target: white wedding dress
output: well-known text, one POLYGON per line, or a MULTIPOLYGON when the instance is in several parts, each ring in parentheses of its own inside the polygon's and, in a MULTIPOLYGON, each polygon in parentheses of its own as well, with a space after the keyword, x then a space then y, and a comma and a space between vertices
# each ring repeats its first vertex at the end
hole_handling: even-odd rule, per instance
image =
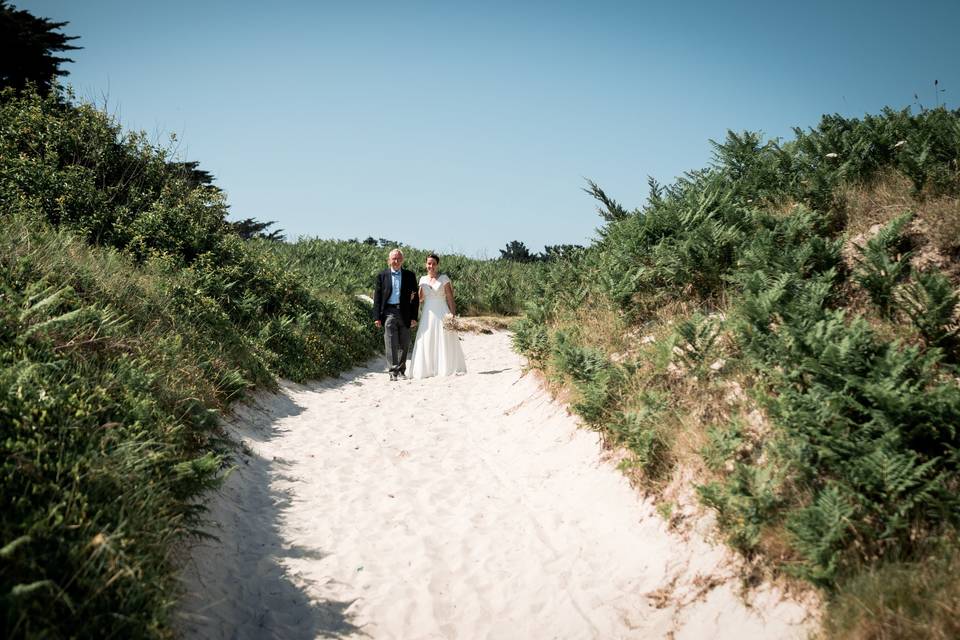
POLYGON ((438 277, 434 284, 430 283, 427 275, 420 278, 419 285, 424 294, 424 300, 411 359, 410 376, 417 379, 435 376, 447 376, 452 374, 466 372, 465 360, 457 333, 443 328, 443 317, 449 313, 443 286, 451 280, 444 274, 438 277))

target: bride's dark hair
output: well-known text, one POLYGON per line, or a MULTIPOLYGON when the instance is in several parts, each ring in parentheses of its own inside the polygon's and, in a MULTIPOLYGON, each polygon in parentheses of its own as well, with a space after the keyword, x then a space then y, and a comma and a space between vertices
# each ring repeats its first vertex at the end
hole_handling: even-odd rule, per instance
POLYGON ((434 253, 429 253, 426 259, 433 258, 437 264, 438 265, 440 264, 440 260, 439 256, 434 253))

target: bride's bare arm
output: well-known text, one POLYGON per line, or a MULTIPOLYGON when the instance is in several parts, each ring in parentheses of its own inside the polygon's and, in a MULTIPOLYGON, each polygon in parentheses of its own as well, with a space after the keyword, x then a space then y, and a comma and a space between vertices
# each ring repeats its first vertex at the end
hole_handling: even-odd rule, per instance
POLYGON ((448 281, 445 283, 444 288, 447 304, 449 310, 452 314, 456 315, 456 308, 452 283, 448 281))

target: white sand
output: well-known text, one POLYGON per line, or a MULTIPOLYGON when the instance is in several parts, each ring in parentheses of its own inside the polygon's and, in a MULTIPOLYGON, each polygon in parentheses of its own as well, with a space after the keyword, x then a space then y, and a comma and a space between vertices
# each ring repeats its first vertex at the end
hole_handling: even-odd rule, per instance
POLYGON ((272 638, 359 637, 382 638, 804 638, 813 622, 801 605, 783 598, 773 586, 751 592, 751 607, 743 603, 733 555, 694 532, 681 536, 669 530, 649 501, 642 499, 610 462, 604 462, 597 434, 584 429, 521 371, 522 360, 509 349, 509 334, 464 335, 468 375, 391 383, 378 359, 339 378, 305 386, 285 384, 279 394, 260 396, 253 405, 240 407, 229 429, 253 451, 210 503, 220 542, 203 542, 191 551, 183 578, 187 594, 177 613, 187 638, 272 638))

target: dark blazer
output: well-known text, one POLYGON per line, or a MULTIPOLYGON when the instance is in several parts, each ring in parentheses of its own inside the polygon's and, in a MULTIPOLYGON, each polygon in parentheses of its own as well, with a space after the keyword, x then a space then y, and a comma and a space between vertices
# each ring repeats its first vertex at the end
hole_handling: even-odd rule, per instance
MULTIPOLYGON (((415 273, 406 269, 401 269, 401 286, 399 308, 404 325, 410 327, 412 320, 416 320, 419 309, 418 288, 418 283, 415 273)), ((372 313, 373 319, 384 322, 386 315, 386 305, 393 291, 391 272, 389 268, 379 272, 376 280, 372 313)))

